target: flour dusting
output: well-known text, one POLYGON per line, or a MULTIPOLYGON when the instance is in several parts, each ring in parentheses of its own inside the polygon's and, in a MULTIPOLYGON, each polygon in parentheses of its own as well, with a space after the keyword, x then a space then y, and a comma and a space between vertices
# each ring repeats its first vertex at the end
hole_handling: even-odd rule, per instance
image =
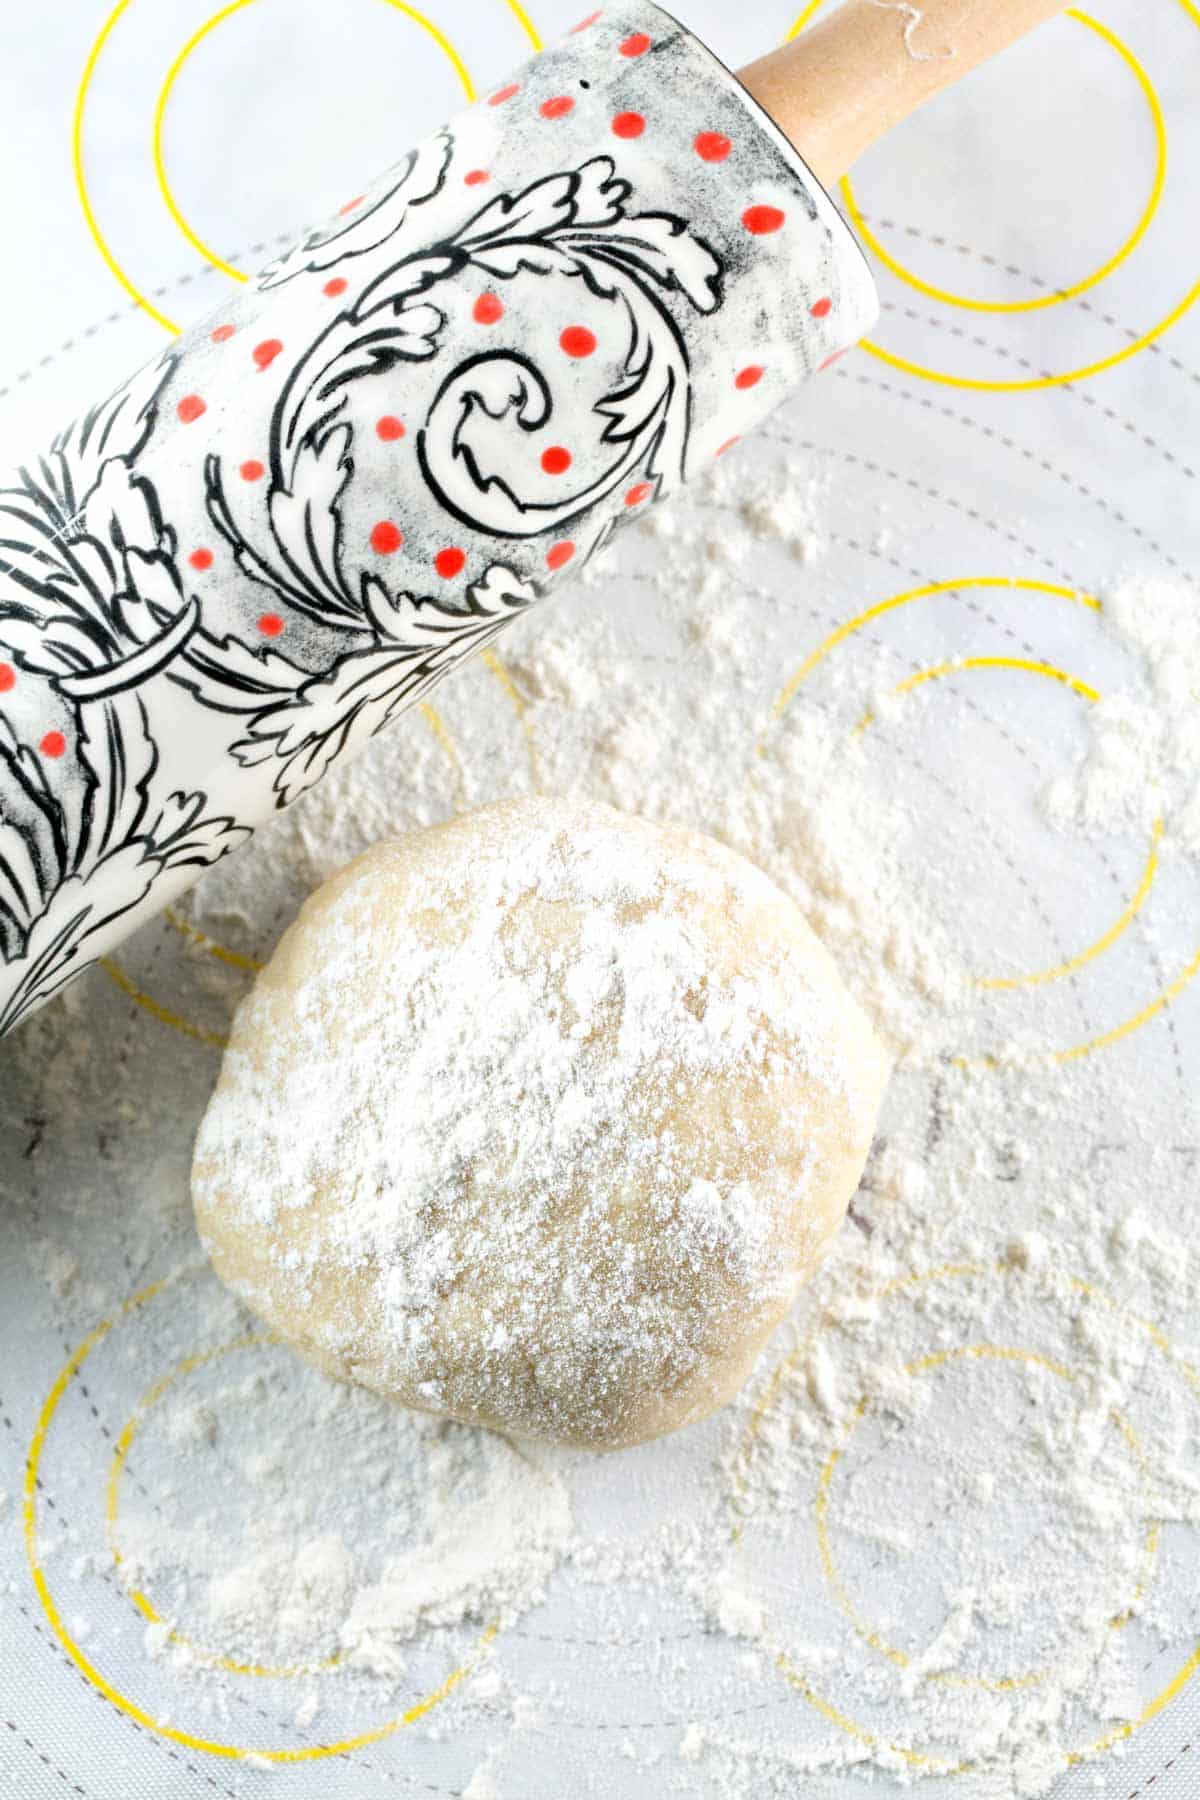
POLYGON ((196 1216, 220 1274, 276 1328, 331 1368, 428 1410, 538 1438, 611 1448, 696 1420, 729 1396, 835 1229, 870 1142, 886 1062, 828 959, 790 903, 756 868, 712 840, 623 818, 610 808, 534 800, 484 810, 443 831, 378 846, 312 903, 239 1013, 218 1089, 196 1140, 196 1216))
MULTIPOLYGON (((938 592, 839 632, 881 600, 947 575, 924 567, 919 503, 865 520, 833 461, 758 440, 721 461, 710 480, 625 539, 609 566, 469 668, 193 891, 185 918, 236 954, 263 959, 307 893, 371 844, 500 798, 562 794, 706 832, 744 854, 801 907, 896 1060, 877 1141, 843 1229, 733 1406, 673 1438, 603 1458, 565 1450, 522 1452, 483 1431, 428 1420, 322 1378, 281 1347, 245 1349, 183 1377, 143 1417, 120 1490, 118 1571, 67 1513, 48 1530, 44 1556, 93 1644, 127 1614, 138 1641, 147 1624, 107 1582, 136 1578, 167 1624, 155 1644, 180 1719, 211 1708, 208 1735, 246 1731, 252 1702, 271 1716, 252 1741, 323 1743, 424 1701, 460 1666, 469 1674, 413 1726, 432 1780, 484 1800, 524 1800, 569 1756, 575 1796, 678 1794, 710 1800, 830 1800, 928 1785, 983 1800, 1121 1784, 1121 1761, 1171 1718, 1146 1714, 1183 1681, 1200 1631, 1200 1261, 1190 1226, 1200 1154, 1195 1055, 1197 601, 1184 581, 1136 569, 1096 588, 1104 610, 1016 587, 938 592), (209 1653, 306 1671, 273 1679, 235 1676, 209 1653), (1101 697, 1029 673, 1028 663, 1062 666, 1101 697)), ((183 1156, 155 1150, 200 1116, 216 1055, 127 1012, 96 978, 12 1041, 34 1171, 84 1112, 102 1123, 105 1148, 54 1175, 76 1211, 39 1217, 28 1251, 30 1280, 69 1313, 73 1343, 167 1256, 192 1257, 183 1156), (129 1068, 99 1054, 116 1017, 134 1048, 129 1068), (186 1071, 186 1104, 155 1079, 155 1060, 186 1071)), ((197 1347, 239 1341, 258 1328, 207 1276, 188 1276, 161 1315, 114 1329, 90 1390, 138 1396, 197 1347)), ((250 978, 166 924, 128 953, 149 992, 221 1034, 250 978)), ((98 1494, 112 1453, 80 1404, 78 1446, 95 1443, 98 1494)), ((576 1000, 603 1006, 590 973, 576 1000)))
POLYGON ((1200 612, 1193 592, 1161 577, 1135 574, 1115 583, 1102 597, 1104 630, 1132 660, 1132 678, 1089 708, 1087 745, 1071 769, 1048 784, 1044 797, 1045 812, 1053 824, 1085 834, 1162 830, 1164 854, 1200 857, 1200 612))

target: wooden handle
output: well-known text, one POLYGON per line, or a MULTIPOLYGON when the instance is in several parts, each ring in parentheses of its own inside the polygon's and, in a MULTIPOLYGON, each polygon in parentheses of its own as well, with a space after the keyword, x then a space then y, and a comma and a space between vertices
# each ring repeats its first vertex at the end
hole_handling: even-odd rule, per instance
POLYGON ((739 79, 792 141, 823 184, 835 182, 874 141, 931 97, 1062 9, 1065 0, 927 0, 920 6, 899 0, 845 0, 841 6, 788 43, 739 71, 739 79))

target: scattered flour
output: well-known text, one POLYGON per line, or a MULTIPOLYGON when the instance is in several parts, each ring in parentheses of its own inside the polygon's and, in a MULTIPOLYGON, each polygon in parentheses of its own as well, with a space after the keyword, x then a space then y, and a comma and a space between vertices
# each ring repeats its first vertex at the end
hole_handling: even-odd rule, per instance
POLYGON ((476 1768, 462 1792, 462 1800, 500 1800, 500 1793, 495 1783, 489 1763, 485 1762, 476 1768))
MULTIPOLYGON (((709 832, 746 854, 800 904, 898 1059, 879 1137, 845 1230, 735 1407, 691 1433, 602 1462, 557 1452, 531 1463, 486 1434, 417 1419, 325 1383, 277 1349, 266 1391, 221 1401, 221 1384, 168 1397, 134 1443, 120 1542, 132 1574, 205 1644, 264 1660, 339 1658, 286 1693, 298 1730, 319 1733, 355 1683, 413 1693, 431 1641, 469 1657, 488 1620, 508 1620, 442 1729, 476 1735, 458 1784, 477 1800, 523 1800, 565 1743, 579 1795, 677 1793, 691 1800, 827 1800, 910 1785, 966 1761, 953 1789, 975 1800, 1046 1794, 1080 1754, 1102 1780, 1146 1709, 1179 1677, 1200 1631, 1200 1261, 1190 1228, 1199 1158, 1193 994, 1128 1027, 1195 954, 1200 612, 1192 592, 1152 575, 1124 579, 1072 625, 1074 649, 1106 658, 1101 702, 1073 714, 1054 745, 1002 689, 943 682, 891 703, 898 680, 944 656, 949 617, 899 611, 826 658, 782 713, 783 684, 864 597, 826 591, 821 470, 750 444, 707 485, 626 541, 611 569, 501 641, 497 667, 475 665, 227 865, 210 872, 185 907, 209 936, 258 958, 315 884, 375 840, 505 795, 571 792, 709 832), (1021 970, 1059 963, 1096 937, 1133 891, 1148 831, 1163 818, 1162 863, 1152 895, 1117 944, 1060 979, 990 988, 992 936, 1021 970)), ((224 1026, 245 975, 179 940, 172 997, 224 1026)), ((954 654, 1040 654, 1039 616, 979 611, 964 597, 954 654)), ((87 1070, 32 1020, 28 1058, 55 1057, 64 1109, 87 1070)), ((181 1675, 221 1704, 232 1678, 196 1656, 181 1675)), ((904 532, 866 523, 881 552, 904 532)), ((66 1527, 54 1527, 45 1554, 62 1562, 66 1527)), ((160 1633, 159 1652, 181 1664, 186 1647, 160 1633)))
MULTIPOLYGON (((209 1682, 229 1660, 345 1679, 360 1675, 401 1684, 415 1644, 473 1627, 508 1625, 539 1600, 570 1539, 571 1519, 567 1489, 555 1471, 537 1466, 499 1437, 408 1413, 368 1393, 326 1382, 280 1347, 246 1379, 232 1373, 246 1349, 203 1370, 205 1401, 170 1391, 142 1424, 114 1539, 124 1581, 152 1592, 163 1616, 200 1621, 186 1636, 161 1621, 146 1626, 146 1649, 209 1682), (300 1444, 307 1446, 302 1481, 294 1479, 300 1444)), ((301 1715, 316 1716, 320 1698, 314 1689, 301 1704, 301 1715)), ((227 1308, 215 1291, 206 1305, 215 1322, 227 1308)))
POLYGON ((1073 769, 1049 783, 1044 796, 1045 813, 1055 825, 1088 834, 1151 830, 1161 821, 1164 853, 1200 857, 1200 610, 1194 592, 1162 577, 1140 575, 1121 580, 1102 595, 1103 627, 1132 662, 1131 677, 1088 709, 1088 744, 1073 769))

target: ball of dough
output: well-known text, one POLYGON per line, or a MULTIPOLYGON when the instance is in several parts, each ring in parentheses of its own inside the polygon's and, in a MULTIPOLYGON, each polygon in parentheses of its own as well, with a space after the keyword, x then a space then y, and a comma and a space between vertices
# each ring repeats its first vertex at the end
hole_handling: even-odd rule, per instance
POLYGON ((745 859, 696 832, 646 823, 601 805, 541 799, 504 803, 372 849, 330 880, 305 905, 241 1007, 196 1147, 192 1185, 199 1229, 219 1275, 284 1338, 325 1369, 422 1409, 520 1436, 599 1448, 629 1445, 701 1419, 730 1398, 838 1227, 869 1147, 886 1070, 882 1049, 795 905, 745 859))

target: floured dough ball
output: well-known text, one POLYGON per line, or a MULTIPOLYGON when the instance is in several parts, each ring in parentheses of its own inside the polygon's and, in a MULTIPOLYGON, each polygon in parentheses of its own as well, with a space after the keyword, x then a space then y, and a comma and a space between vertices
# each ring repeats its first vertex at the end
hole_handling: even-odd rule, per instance
POLYGON ((320 1366, 419 1408, 523 1436, 600 1448, 629 1445, 701 1419, 732 1396, 839 1224, 867 1154, 886 1071, 883 1051, 796 907, 746 860, 694 831, 653 826, 600 805, 541 799, 503 803, 371 850, 324 885, 306 904, 238 1012, 217 1088, 199 1131, 193 1177, 197 1222, 219 1275, 272 1327, 320 1366))

